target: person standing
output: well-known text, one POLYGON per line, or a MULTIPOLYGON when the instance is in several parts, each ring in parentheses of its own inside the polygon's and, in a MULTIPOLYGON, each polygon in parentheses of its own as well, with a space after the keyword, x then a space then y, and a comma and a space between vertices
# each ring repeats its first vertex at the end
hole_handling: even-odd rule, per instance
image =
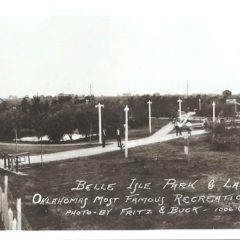
POLYGON ((192 125, 190 121, 189 120, 186 124, 187 130, 189 135, 191 136, 192 126, 192 125))
POLYGON ((106 139, 106 129, 104 128, 102 132, 102 147, 105 147, 106 139))
POLYGON ((118 147, 121 147, 122 146, 121 141, 121 133, 119 128, 117 128, 116 136, 117 140, 118 147))
POLYGON ((182 135, 182 123, 178 122, 177 123, 178 127, 180 136, 182 135))
POLYGON ((175 130, 176 132, 176 136, 178 136, 179 132, 179 127, 177 119, 174 123, 175 130))

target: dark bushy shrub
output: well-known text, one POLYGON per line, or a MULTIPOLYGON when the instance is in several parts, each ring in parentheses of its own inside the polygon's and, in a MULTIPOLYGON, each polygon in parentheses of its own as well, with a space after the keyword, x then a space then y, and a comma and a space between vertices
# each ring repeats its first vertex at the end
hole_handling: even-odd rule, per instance
POLYGON ((223 124, 217 124, 213 129, 211 142, 212 144, 212 148, 215 150, 226 151, 231 150, 235 151, 240 149, 240 129, 235 127, 229 128, 228 128, 223 124))
POLYGON ((37 135, 36 131, 33 129, 20 129, 19 132, 19 137, 18 135, 19 138, 26 137, 32 137, 37 135))

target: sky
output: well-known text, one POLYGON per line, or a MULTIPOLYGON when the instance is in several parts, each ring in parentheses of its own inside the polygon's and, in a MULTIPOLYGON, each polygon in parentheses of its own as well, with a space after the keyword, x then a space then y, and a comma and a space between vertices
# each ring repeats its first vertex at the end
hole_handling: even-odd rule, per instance
POLYGON ((89 94, 91 83, 93 95, 116 95, 124 93, 141 94, 186 94, 187 82, 189 86, 189 93, 222 93, 226 88, 235 93, 240 93, 239 85, 240 73, 240 1, 222 0, 165 0, 51 0, 0 0, 0 99, 14 94, 20 97, 27 95, 55 95, 60 93, 75 94, 89 94))

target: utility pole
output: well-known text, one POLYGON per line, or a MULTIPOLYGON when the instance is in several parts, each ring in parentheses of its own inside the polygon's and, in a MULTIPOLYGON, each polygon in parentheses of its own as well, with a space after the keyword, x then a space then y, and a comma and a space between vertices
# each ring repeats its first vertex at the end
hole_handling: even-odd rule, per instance
POLYGON ((212 104, 213 108, 213 125, 215 125, 215 107, 216 105, 214 101, 213 102, 212 104))
POLYGON ((98 112, 99 124, 99 143, 102 144, 102 123, 101 108, 102 108, 105 106, 99 103, 98 104, 94 106, 97 108, 98 108, 98 112))
POLYGON ((181 105, 182 101, 179 97, 179 100, 177 101, 179 104, 179 117, 181 121, 181 105))
POLYGON ((149 109, 149 131, 151 134, 152 130, 151 119, 151 106, 152 102, 150 100, 147 102, 149 109))
POLYGON ((129 109, 127 104, 125 108, 124 107, 125 115, 125 158, 128 158, 128 113, 129 109))

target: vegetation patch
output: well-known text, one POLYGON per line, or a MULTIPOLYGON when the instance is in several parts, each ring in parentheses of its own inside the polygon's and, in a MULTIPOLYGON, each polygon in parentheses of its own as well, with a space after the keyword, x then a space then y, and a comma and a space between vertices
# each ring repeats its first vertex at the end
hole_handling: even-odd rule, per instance
MULTIPOLYGON (((187 140, 182 138, 172 141, 133 148, 129 152, 129 158, 125 159, 122 151, 102 154, 97 156, 85 157, 74 160, 61 161, 42 165, 35 165, 24 171, 29 175, 25 176, 10 175, 10 188, 15 198, 21 196, 23 203, 23 210, 29 222, 34 230, 85 229, 185 229, 234 228, 239 228, 240 226, 237 221, 238 215, 235 213, 214 213, 208 212, 197 215, 193 213, 189 214, 167 215, 154 214, 147 216, 119 216, 119 210, 127 205, 120 202, 110 216, 101 216, 95 215, 70 217, 65 214, 70 206, 34 205, 31 200, 36 193, 52 198, 57 197, 73 197, 77 194, 70 190, 75 184, 75 180, 80 179, 92 183, 104 184, 117 182, 117 193, 112 196, 123 197, 128 194, 126 187, 129 183, 130 179, 135 178, 140 182, 150 182, 154 183, 151 192, 139 191, 146 197, 151 197, 153 194, 157 196, 163 194, 161 187, 163 185, 164 179, 173 178, 184 181, 194 180, 198 179, 200 184, 197 190, 197 194, 228 194, 231 192, 218 188, 206 191, 206 186, 211 178, 217 179, 219 184, 224 183, 228 178, 239 179, 239 170, 240 159, 239 154, 232 152, 213 151, 208 140, 208 136, 190 137, 190 162, 188 163, 184 154, 183 148, 187 140)), ((81 197, 94 197, 95 192, 79 192, 81 197)), ((167 199, 175 192, 171 189, 164 192, 164 195, 167 199)), ((193 191, 189 190, 183 190, 184 195, 193 196, 193 191)), ((139 204, 138 208, 143 208, 147 205, 139 204)), ((95 206, 91 205, 89 208, 94 211, 95 206)), ((219 207, 223 205, 219 204, 214 205, 214 207, 219 207)), ((169 200, 168 206, 173 206, 169 200)), ((207 204, 205 206, 211 208, 211 205, 207 204)), ((112 195, 109 192, 106 196, 112 195)))

